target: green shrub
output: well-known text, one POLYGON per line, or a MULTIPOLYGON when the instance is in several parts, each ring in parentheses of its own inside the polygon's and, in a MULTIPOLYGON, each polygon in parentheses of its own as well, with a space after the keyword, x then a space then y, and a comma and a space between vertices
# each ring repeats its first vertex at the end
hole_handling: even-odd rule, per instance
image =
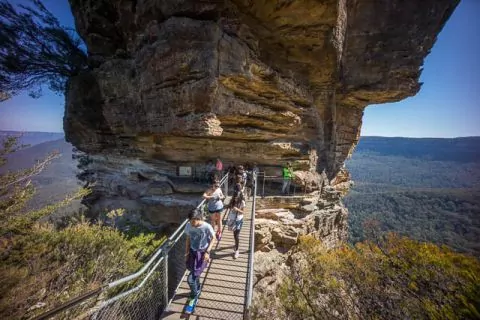
POLYGON ((7 250, 3 251, 2 262, 0 269, 0 281, 3 285, 0 289, 0 319, 22 318, 29 315, 27 309, 38 302, 46 303, 49 307, 68 300, 86 291, 97 287, 135 271, 141 266, 142 260, 150 255, 160 244, 163 240, 155 240, 155 234, 140 234, 129 239, 117 230, 109 227, 82 222, 57 231, 51 226, 36 226, 32 228, 30 233, 12 238, 7 250))
MULTIPOLYGON (((321 242, 310 237, 304 237, 289 259, 290 272, 280 285, 276 295, 280 303, 274 307, 276 314, 289 319, 474 319, 480 318, 480 263, 476 258, 454 252, 448 248, 420 242, 390 234, 379 245, 369 242, 357 243, 356 247, 346 246, 329 251, 323 249, 321 242)), ((268 318, 262 315, 272 308, 271 303, 256 307, 258 319, 268 318)))
MULTIPOLYGON (((30 180, 32 176, 42 171, 57 154, 53 153, 32 168, 16 172, 8 172, 0 175, 0 319, 26 319, 36 315, 72 298, 137 270, 141 265, 164 240, 153 233, 145 234, 138 230, 124 234, 112 226, 88 223, 82 217, 63 229, 55 229, 51 224, 40 224, 38 221, 52 213, 60 207, 68 205, 73 200, 88 194, 89 190, 82 189, 60 202, 52 204, 38 210, 30 211, 25 209, 28 201, 34 196, 35 190, 30 180)), ((6 163, 8 154, 22 148, 18 144, 18 137, 9 137, 3 141, 0 147, 0 167, 6 163)), ((105 218, 113 221, 124 213, 121 209, 106 214, 105 218)))

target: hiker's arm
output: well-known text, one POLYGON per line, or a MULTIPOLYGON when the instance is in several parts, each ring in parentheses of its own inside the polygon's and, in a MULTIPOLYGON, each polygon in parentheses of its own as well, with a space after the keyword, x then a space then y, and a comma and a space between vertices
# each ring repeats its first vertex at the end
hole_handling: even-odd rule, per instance
POLYGON ((234 207, 235 211, 236 209, 237 211, 243 213, 241 214, 245 214, 245 212, 241 209, 237 207, 234 207))
POLYGON ((213 247, 215 243, 215 235, 213 235, 212 239, 209 244, 209 245, 206 250, 207 253, 211 253, 210 252, 213 247))
POLYGON ((210 231, 209 229, 210 235, 212 240, 210 240, 210 243, 209 243, 206 251, 209 252, 210 252, 211 249, 212 251, 213 246, 215 243, 215 232, 212 227, 212 229, 210 231))
POLYGON ((210 241, 209 245, 206 250, 204 256, 204 261, 208 262, 210 259, 210 253, 213 247, 215 240, 215 236, 213 236, 211 241, 210 241))

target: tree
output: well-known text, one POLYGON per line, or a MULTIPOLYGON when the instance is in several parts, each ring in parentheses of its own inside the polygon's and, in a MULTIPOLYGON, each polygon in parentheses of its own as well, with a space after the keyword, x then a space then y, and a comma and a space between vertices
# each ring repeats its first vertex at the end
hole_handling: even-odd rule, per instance
MULTIPOLYGON (((28 202, 35 193, 35 189, 32 183, 31 178, 43 171, 52 160, 60 156, 58 152, 54 151, 41 160, 40 160, 31 168, 13 172, 8 171, 0 174, 0 237, 11 237, 13 233, 19 232, 22 229, 26 228, 41 217, 55 210, 60 204, 54 208, 48 207, 41 210, 25 213, 25 208, 28 202)), ((12 136, 8 136, 1 142, 0 153, 0 168, 6 164, 8 155, 26 146, 18 144, 19 137, 12 136)), ((70 197, 65 200, 70 203, 70 197)), ((78 195, 72 196, 77 197, 78 195)))
MULTIPOLYGON (((145 233, 140 227, 128 234, 123 233, 116 229, 114 219, 122 214, 122 210, 116 210, 106 214, 106 219, 94 224, 72 212, 70 220, 66 226, 56 226, 40 219, 53 213, 57 208, 68 205, 72 200, 85 196, 90 191, 83 189, 72 195, 68 195, 63 201, 48 205, 38 210, 28 210, 28 200, 34 196, 35 190, 31 178, 42 171, 51 161, 60 155, 54 151, 31 168, 17 172, 5 172, 0 175, 0 282, 0 319, 25 319, 34 317, 89 290, 97 288, 113 280, 135 271, 166 238, 154 232, 145 233)), ((0 168, 7 163, 8 155, 23 147, 18 142, 18 137, 7 137, 0 146, 0 168)), ((93 299, 87 303, 83 303, 69 312, 68 319, 75 318, 74 315, 83 313, 95 305, 97 300, 93 299)))
MULTIPOLYGON (((283 318, 294 319, 459 319, 478 319, 480 315, 480 263, 476 258, 454 252, 446 247, 441 247, 428 243, 423 243, 389 233, 378 245, 369 241, 358 243, 355 247, 347 246, 328 251, 322 246, 321 242, 311 237, 303 237, 299 245, 289 259, 289 270, 276 293, 279 302, 274 311, 283 318)), ((269 303, 264 306, 257 306, 258 319, 269 318, 262 315, 262 308, 268 308, 271 315, 273 299, 269 299, 269 303)))
POLYGON ((82 42, 74 30, 62 26, 57 19, 45 7, 40 0, 31 0, 31 5, 21 5, 15 6, 6 0, 0 0, 0 101, 6 100, 2 98, 14 95, 21 91, 28 90, 33 97, 38 97, 41 93, 42 85, 46 85, 53 91, 63 95, 65 91, 67 82, 69 78, 76 75, 87 68, 87 56, 82 47, 82 42))

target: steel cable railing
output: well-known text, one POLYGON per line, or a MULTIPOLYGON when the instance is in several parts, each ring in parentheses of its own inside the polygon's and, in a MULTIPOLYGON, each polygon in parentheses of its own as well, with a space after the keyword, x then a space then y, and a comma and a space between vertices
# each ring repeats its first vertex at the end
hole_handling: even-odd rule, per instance
POLYGON ((255 214, 256 208, 257 186, 257 176, 254 172, 253 177, 253 195, 251 216, 250 227, 250 241, 248 263, 249 261, 248 268, 247 288, 246 297, 245 314, 244 318, 249 318, 249 314, 252 302, 253 294, 253 286, 254 264, 254 260, 255 238, 255 214))
MULTIPOLYGON (((262 198, 268 196, 284 196, 281 189, 282 188, 283 178, 282 176, 268 175, 264 172, 259 172, 257 175, 257 180, 260 179, 261 181, 261 189, 259 193, 262 198)), ((287 194, 291 196, 295 196, 297 192, 297 184, 292 182, 288 191, 287 194), (293 186, 293 192, 290 192, 292 188, 293 186)))
MULTIPOLYGON (((132 274, 112 282, 102 287, 75 298, 62 305, 35 318, 33 320, 54 319, 84 319, 89 318, 93 319, 138 320, 159 319, 161 314, 174 296, 185 274, 186 269, 184 256, 185 250, 185 240, 184 229, 189 220, 185 219, 176 230, 156 251, 140 270, 132 274)), ((228 188, 228 173, 220 180, 220 185, 224 187, 227 194, 228 188)), ((198 210, 205 204, 203 199, 197 207, 198 210)))

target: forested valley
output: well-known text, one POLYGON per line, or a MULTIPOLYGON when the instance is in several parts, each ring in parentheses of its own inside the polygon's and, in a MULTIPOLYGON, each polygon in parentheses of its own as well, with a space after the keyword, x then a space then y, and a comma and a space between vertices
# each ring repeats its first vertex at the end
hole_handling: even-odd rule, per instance
POLYGON ((368 232, 384 232, 393 231, 421 241, 429 241, 438 244, 444 244, 458 251, 480 256, 480 137, 474 137, 447 139, 429 139, 370 137, 362 137, 352 157, 346 165, 351 173, 354 184, 350 192, 344 201, 350 212, 349 220, 350 240, 353 244, 368 238, 368 232))

